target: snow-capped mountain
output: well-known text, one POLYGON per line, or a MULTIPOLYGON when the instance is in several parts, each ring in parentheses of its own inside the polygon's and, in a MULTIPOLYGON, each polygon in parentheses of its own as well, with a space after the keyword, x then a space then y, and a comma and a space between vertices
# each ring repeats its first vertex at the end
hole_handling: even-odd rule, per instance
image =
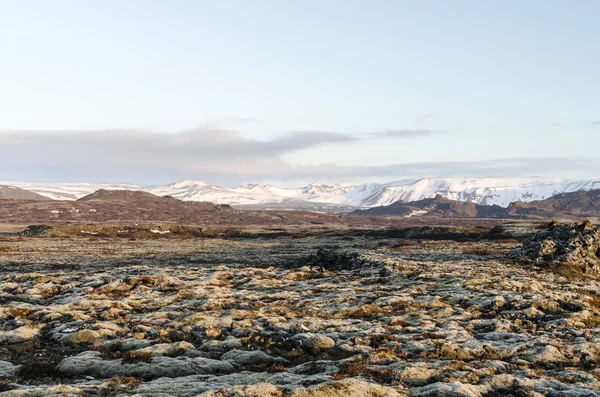
POLYGON ((382 205, 388 205, 399 200, 406 201, 415 201, 440 195, 449 199, 486 205, 496 205, 507 207, 511 202, 541 200, 560 193, 596 189, 600 188, 600 180, 561 180, 532 177, 530 178, 427 178, 396 182, 369 187, 371 194, 361 201, 362 206, 370 207, 382 205))
POLYGON ((402 180, 383 184, 373 183, 357 185, 343 184, 329 185, 322 183, 313 183, 305 187, 293 188, 284 188, 268 185, 251 184, 234 188, 222 187, 195 180, 187 180, 163 186, 144 187, 126 184, 51 183, 17 182, 0 182, 0 184, 19 187, 53 199, 74 200, 100 189, 119 190, 140 190, 161 196, 170 196, 187 201, 203 201, 240 206, 301 208, 318 207, 371 207, 388 205, 397 201, 415 201, 439 195, 448 199, 507 207, 511 202, 541 200, 560 193, 584 190, 600 189, 600 180, 563 180, 533 177, 529 178, 426 178, 415 180, 402 180))
POLYGON ((328 185, 321 183, 315 183, 299 188, 280 188, 268 185, 248 185, 235 188, 225 188, 211 185, 198 181, 185 181, 162 187, 145 188, 148 192, 159 195, 169 195, 184 200, 209 201, 221 204, 244 205, 263 205, 287 203, 291 206, 302 202, 361 207, 372 207, 391 204, 399 200, 406 201, 415 201, 434 197, 438 195, 449 199, 487 205, 496 205, 507 207, 511 202, 541 200, 559 193, 600 188, 600 180, 569 181, 540 178, 426 178, 415 180, 404 180, 382 184, 373 183, 357 185, 344 184, 328 185))

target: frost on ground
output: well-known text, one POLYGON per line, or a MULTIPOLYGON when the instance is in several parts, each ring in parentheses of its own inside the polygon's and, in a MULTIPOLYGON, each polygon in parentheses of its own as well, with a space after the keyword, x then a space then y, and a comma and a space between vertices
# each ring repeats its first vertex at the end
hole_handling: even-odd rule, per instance
POLYGON ((592 278, 568 279, 546 270, 512 263, 500 258, 511 248, 492 243, 476 243, 379 241, 355 238, 306 238, 238 240, 132 241, 95 240, 91 239, 33 239, 15 243, 15 253, 3 254, 0 292, 0 396, 287 396, 291 397, 434 396, 600 396, 600 284, 592 278), (485 247, 491 254, 467 254, 462 252, 485 252, 485 247), (327 245, 329 250, 315 249, 327 245))

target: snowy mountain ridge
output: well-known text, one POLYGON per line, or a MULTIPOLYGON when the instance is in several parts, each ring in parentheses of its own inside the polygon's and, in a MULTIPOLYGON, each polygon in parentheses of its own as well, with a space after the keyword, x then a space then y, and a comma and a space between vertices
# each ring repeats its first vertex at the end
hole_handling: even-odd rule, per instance
POLYGON ((534 177, 527 178, 427 178, 397 181, 386 183, 369 183, 357 185, 345 184, 328 185, 323 183, 313 183, 307 186, 296 188, 283 188, 270 185, 250 184, 234 188, 222 187, 195 180, 186 180, 163 186, 144 187, 130 184, 103 184, 48 182, 0 182, 0 184, 22 188, 56 200, 75 200, 100 189, 119 190, 141 190, 160 196, 170 196, 186 201, 208 201, 219 204, 230 204, 234 206, 247 206, 264 207, 275 206, 293 208, 305 208, 309 205, 318 206, 374 207, 391 204, 399 200, 406 201, 415 201, 440 195, 449 199, 490 205, 494 204, 507 207, 511 202, 541 200, 560 193, 584 190, 600 189, 600 180, 565 180, 534 177))

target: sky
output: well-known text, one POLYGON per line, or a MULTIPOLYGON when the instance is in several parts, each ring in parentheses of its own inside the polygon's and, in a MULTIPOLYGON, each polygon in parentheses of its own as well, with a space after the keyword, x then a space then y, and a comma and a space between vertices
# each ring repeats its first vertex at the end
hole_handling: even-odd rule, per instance
POLYGON ((228 186, 250 183, 268 183, 292 186, 312 181, 361 183, 424 177, 469 176, 540 176, 579 179, 600 177, 600 23, 600 2, 590 0, 568 1, 508 1, 260 0, 85 1, 71 0, 0 0, 0 180, 122 182, 151 185, 191 178, 228 186))

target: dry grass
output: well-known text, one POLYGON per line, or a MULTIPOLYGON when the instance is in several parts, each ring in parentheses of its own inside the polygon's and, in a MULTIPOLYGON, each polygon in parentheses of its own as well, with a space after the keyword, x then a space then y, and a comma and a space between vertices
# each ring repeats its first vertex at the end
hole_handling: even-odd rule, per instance
POLYGON ((36 312, 35 310, 27 307, 10 306, 6 308, 6 313, 7 317, 17 319, 25 319, 36 312))
POLYGON ((141 239, 172 238, 178 238, 180 239, 211 236, 216 232, 192 226, 186 226, 162 224, 158 225, 133 226, 111 225, 99 225, 92 224, 88 225, 68 225, 54 226, 49 234, 50 237, 59 238, 88 237, 86 238, 118 238, 141 239))
POLYGON ((555 264, 552 264, 547 267, 548 270, 557 275, 564 277, 569 280, 600 280, 600 276, 591 273, 587 273, 583 271, 580 267, 576 266, 569 265, 568 263, 559 263, 555 264))
POLYGON ((15 245, 11 245, 1 244, 0 247, 0 253, 5 253, 18 251, 19 249, 19 247, 15 245))
POLYGON ((146 362, 151 362, 152 358, 152 356, 150 352, 142 351, 135 351, 131 352, 127 352, 122 355, 123 363, 129 364, 130 363, 146 362))
POLYGON ((390 251, 395 252, 401 252, 408 253, 413 252, 415 247, 417 246, 417 242, 413 241, 406 240, 390 247, 389 248, 390 251))
POLYGON ((591 307, 596 310, 600 311, 600 296, 593 294, 588 294, 587 296, 590 298, 588 302, 589 302, 591 307))
POLYGON ((350 377, 362 377, 381 384, 388 385, 398 385, 401 380, 401 374, 397 371, 371 366, 368 363, 362 356, 356 359, 342 366, 342 367, 338 373, 332 375, 333 380, 339 380, 350 377))
POLYGON ((588 302, 593 313, 589 318, 583 320, 583 322, 586 326, 590 328, 594 328, 600 326, 600 296, 593 294, 584 294, 589 298, 588 302))
POLYGON ((494 253, 491 249, 487 247, 474 246, 472 247, 467 247, 462 249, 461 252, 464 254, 469 255, 490 256, 494 255, 494 253))
POLYGON ((594 378, 596 378, 599 382, 600 380, 600 369, 595 369, 589 372, 594 378))
POLYGON ((393 252, 410 253, 414 252, 414 248, 410 246, 396 246, 394 247, 390 247, 389 250, 393 252))
POLYGON ((131 376, 120 376, 113 379, 112 378, 112 383, 116 385, 124 385, 130 387, 136 387, 141 383, 141 379, 131 376))
POLYGON ((339 317, 346 318, 357 318, 355 319, 374 317, 386 315, 385 310, 375 305, 368 304, 362 306, 358 308, 351 308, 353 309, 348 308, 342 309, 338 314, 339 317))

